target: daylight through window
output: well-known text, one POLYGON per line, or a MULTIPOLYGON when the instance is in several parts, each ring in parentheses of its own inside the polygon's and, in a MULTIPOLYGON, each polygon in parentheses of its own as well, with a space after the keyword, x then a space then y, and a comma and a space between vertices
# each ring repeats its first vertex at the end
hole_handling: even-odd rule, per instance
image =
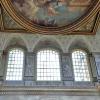
POLYGON ((75 81, 90 81, 90 77, 88 67, 87 54, 81 50, 77 50, 72 53, 72 58, 74 71, 75 81))
POLYGON ((23 66, 24 54, 23 50, 15 48, 14 48, 10 50, 8 54, 8 62, 7 69, 6 80, 22 80, 22 76, 23 66))
POLYGON ((37 53, 37 80, 40 81, 60 81, 61 80, 60 73, 60 64, 59 57, 59 53, 54 50, 45 49, 47 50, 42 50, 37 53))

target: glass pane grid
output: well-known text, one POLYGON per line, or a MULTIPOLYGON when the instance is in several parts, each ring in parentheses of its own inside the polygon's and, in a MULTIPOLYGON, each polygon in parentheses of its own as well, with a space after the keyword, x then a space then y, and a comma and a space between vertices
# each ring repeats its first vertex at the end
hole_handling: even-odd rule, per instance
POLYGON ((83 52, 80 50, 78 51, 74 51, 72 54, 73 65, 74 69, 75 81, 90 81, 90 77, 88 67, 87 59, 87 55, 83 52))
POLYGON ((6 80, 22 80, 22 76, 23 66, 23 62, 24 54, 22 50, 16 49, 11 49, 13 50, 9 51, 8 63, 7 70, 6 80))
POLYGON ((39 52, 38 51, 37 58, 37 80, 40 81, 60 81, 61 80, 60 77, 60 68, 59 59, 59 55, 56 51, 50 50, 44 50, 39 52))

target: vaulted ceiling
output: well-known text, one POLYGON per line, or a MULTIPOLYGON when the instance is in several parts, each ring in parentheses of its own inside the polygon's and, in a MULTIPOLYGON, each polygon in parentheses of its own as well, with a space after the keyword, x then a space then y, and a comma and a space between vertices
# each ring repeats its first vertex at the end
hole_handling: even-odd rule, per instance
POLYGON ((92 35, 96 34, 97 29, 100 22, 100 0, 0 0, 0 31, 3 32, 16 32, 23 33, 42 34, 63 34, 72 35, 76 34, 81 35, 92 35))

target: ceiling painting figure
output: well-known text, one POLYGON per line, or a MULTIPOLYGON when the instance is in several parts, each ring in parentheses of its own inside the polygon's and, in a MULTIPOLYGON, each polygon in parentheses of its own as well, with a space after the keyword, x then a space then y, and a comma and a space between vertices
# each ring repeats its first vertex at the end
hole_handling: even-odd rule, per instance
POLYGON ((34 24, 41 25, 39 26, 54 27, 60 27, 71 24, 73 22, 81 17, 86 11, 92 3, 91 2, 95 0, 11 0, 14 6, 17 11, 18 12, 24 17, 30 21, 34 24))

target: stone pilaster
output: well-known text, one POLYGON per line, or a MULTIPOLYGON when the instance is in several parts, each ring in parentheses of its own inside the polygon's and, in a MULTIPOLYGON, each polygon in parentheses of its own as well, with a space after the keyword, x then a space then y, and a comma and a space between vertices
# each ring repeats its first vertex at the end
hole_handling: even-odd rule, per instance
POLYGON ((3 71, 2 60, 2 51, 0 51, 0 77, 3 76, 3 71))
POLYGON ((69 86, 71 85, 72 87, 74 78, 72 64, 71 55, 68 53, 63 53, 61 58, 61 62, 62 76, 62 80, 64 84, 64 85, 69 86))
POLYGON ((97 71, 96 70, 98 82, 100 82, 100 53, 94 53, 95 61, 96 69, 97 71))
POLYGON ((0 83, 1 85, 4 77, 4 72, 3 59, 3 52, 4 51, 0 50, 0 83))
POLYGON ((88 57, 89 55, 89 60, 90 68, 91 76, 93 80, 93 82, 97 82, 98 81, 97 78, 97 72, 96 68, 95 57, 94 58, 93 54, 89 54, 88 57))
POLYGON ((36 75, 35 76, 36 73, 35 72, 36 68, 35 67, 36 63, 35 58, 36 58, 34 53, 32 51, 31 53, 29 52, 26 53, 25 62, 24 74, 24 78, 25 84, 27 87, 27 85, 30 86, 34 83, 36 75))

